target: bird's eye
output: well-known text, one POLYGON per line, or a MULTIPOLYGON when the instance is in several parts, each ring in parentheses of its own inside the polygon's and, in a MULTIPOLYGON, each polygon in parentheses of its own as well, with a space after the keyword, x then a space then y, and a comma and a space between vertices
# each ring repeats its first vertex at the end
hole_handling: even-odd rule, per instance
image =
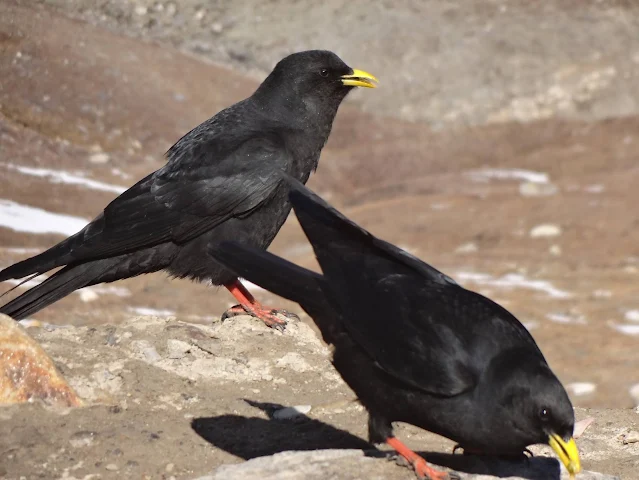
POLYGON ((329 73, 328 69, 321 69, 319 73, 321 77, 328 77, 329 73))
POLYGON ((545 422, 550 420, 550 410, 547 408, 542 408, 539 413, 539 416, 542 421, 545 422))

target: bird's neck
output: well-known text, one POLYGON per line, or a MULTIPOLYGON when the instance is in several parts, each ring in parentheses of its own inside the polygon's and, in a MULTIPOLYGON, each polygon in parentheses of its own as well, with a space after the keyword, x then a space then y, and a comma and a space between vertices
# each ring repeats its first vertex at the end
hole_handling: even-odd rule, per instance
POLYGON ((323 146, 330 134, 333 122, 340 104, 347 92, 342 96, 320 99, 311 96, 307 97, 290 94, 292 95, 283 94, 275 96, 260 95, 260 89, 253 95, 253 103, 261 114, 278 123, 286 126, 291 129, 314 133, 323 146))

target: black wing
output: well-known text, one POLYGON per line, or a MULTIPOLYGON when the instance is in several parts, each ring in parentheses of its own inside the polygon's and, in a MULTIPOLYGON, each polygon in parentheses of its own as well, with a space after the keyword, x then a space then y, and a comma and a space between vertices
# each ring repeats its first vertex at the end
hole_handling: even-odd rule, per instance
POLYGON ((211 152, 204 148, 197 163, 192 158, 188 165, 172 162, 139 182, 107 206, 103 214, 78 234, 73 253, 74 260, 117 255, 170 241, 179 244, 198 236, 232 217, 245 216, 271 198, 281 180, 281 172, 286 171, 290 162, 289 155, 282 142, 274 136, 254 138, 245 142, 234 151, 224 154, 221 159, 210 159, 211 152))
POLYGON ((302 227, 313 246, 325 278, 326 293, 342 310, 342 321, 351 335, 387 373, 416 388, 443 396, 455 395, 473 387, 481 369, 476 358, 486 358, 485 350, 499 351, 506 343, 536 345, 528 331, 508 312, 487 298, 464 289, 436 269, 390 244, 376 238, 346 218, 294 179, 289 179, 293 207, 302 227))

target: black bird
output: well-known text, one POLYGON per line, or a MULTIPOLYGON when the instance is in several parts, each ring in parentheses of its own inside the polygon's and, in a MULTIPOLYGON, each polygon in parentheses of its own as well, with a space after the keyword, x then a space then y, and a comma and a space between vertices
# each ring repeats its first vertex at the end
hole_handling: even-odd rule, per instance
POLYGON ((268 325, 281 327, 285 322, 276 317, 276 311, 259 304, 240 282, 235 273, 225 268, 207 254, 207 247, 229 239, 259 249, 267 249, 290 212, 287 189, 278 172, 284 172, 305 183, 318 164, 320 153, 328 138, 339 105, 353 87, 375 87, 376 78, 371 74, 351 68, 332 52, 315 50, 293 54, 281 60, 252 96, 221 111, 189 132, 169 149, 165 166, 141 180, 110 203, 99 216, 79 232, 40 254, 0 271, 0 281, 41 274, 57 267, 65 266, 45 281, 0 308, 0 312, 17 319, 23 319, 82 287, 164 270, 173 276, 224 285, 240 303, 224 315, 247 312, 261 319, 268 325))
POLYGON ((433 469, 393 435, 392 422, 401 420, 456 441, 467 452, 520 456, 528 445, 548 442, 571 473, 580 471, 579 453, 573 439, 574 411, 565 390, 551 370, 531 335, 511 313, 482 295, 465 289, 436 269, 395 246, 377 238, 346 218, 297 181, 290 179, 290 198, 299 221, 314 250, 323 274, 312 272, 269 253, 233 243, 215 245, 210 252, 217 260, 243 277, 281 296, 297 302, 314 319, 326 342, 334 346, 332 363, 369 412, 369 438, 372 443, 386 442, 411 463, 420 478, 445 479, 448 474, 433 469))

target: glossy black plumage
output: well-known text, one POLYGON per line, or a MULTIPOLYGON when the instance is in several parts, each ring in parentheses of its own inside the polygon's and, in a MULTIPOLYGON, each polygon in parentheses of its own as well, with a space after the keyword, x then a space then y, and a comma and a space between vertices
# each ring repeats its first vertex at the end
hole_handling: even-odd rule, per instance
POLYGON ((315 321, 327 342, 335 346, 333 364, 370 413, 369 432, 371 442, 383 442, 392 437, 392 421, 403 421, 450 438, 469 451, 505 455, 519 455, 528 445, 548 442, 551 435, 563 440, 573 470, 578 470, 579 460, 571 437, 574 425, 573 409, 565 390, 548 366, 533 338, 521 323, 506 310, 482 295, 462 288, 450 278, 417 258, 361 229, 296 181, 289 179, 294 210, 320 264, 322 275, 309 271, 266 252, 259 252, 234 243, 218 245, 211 250, 212 255, 244 278, 288 299, 298 302, 315 321))
POLYGON ((79 288, 166 269, 173 276, 224 285, 236 295, 237 276, 212 259, 206 252, 208 245, 230 239, 257 248, 266 248, 274 238, 290 211, 286 185, 282 183, 278 172, 284 172, 305 183, 317 165, 321 151, 329 136, 333 120, 341 101, 354 86, 372 86, 370 74, 352 69, 334 54, 326 51, 309 51, 291 55, 281 60, 252 96, 225 109, 189 132, 167 151, 167 164, 137 183, 110 203, 101 214, 81 231, 41 254, 15 264, 0 272, 0 281, 43 273, 60 266, 65 266, 45 281, 0 308, 1 312, 18 319, 25 318, 79 288))

